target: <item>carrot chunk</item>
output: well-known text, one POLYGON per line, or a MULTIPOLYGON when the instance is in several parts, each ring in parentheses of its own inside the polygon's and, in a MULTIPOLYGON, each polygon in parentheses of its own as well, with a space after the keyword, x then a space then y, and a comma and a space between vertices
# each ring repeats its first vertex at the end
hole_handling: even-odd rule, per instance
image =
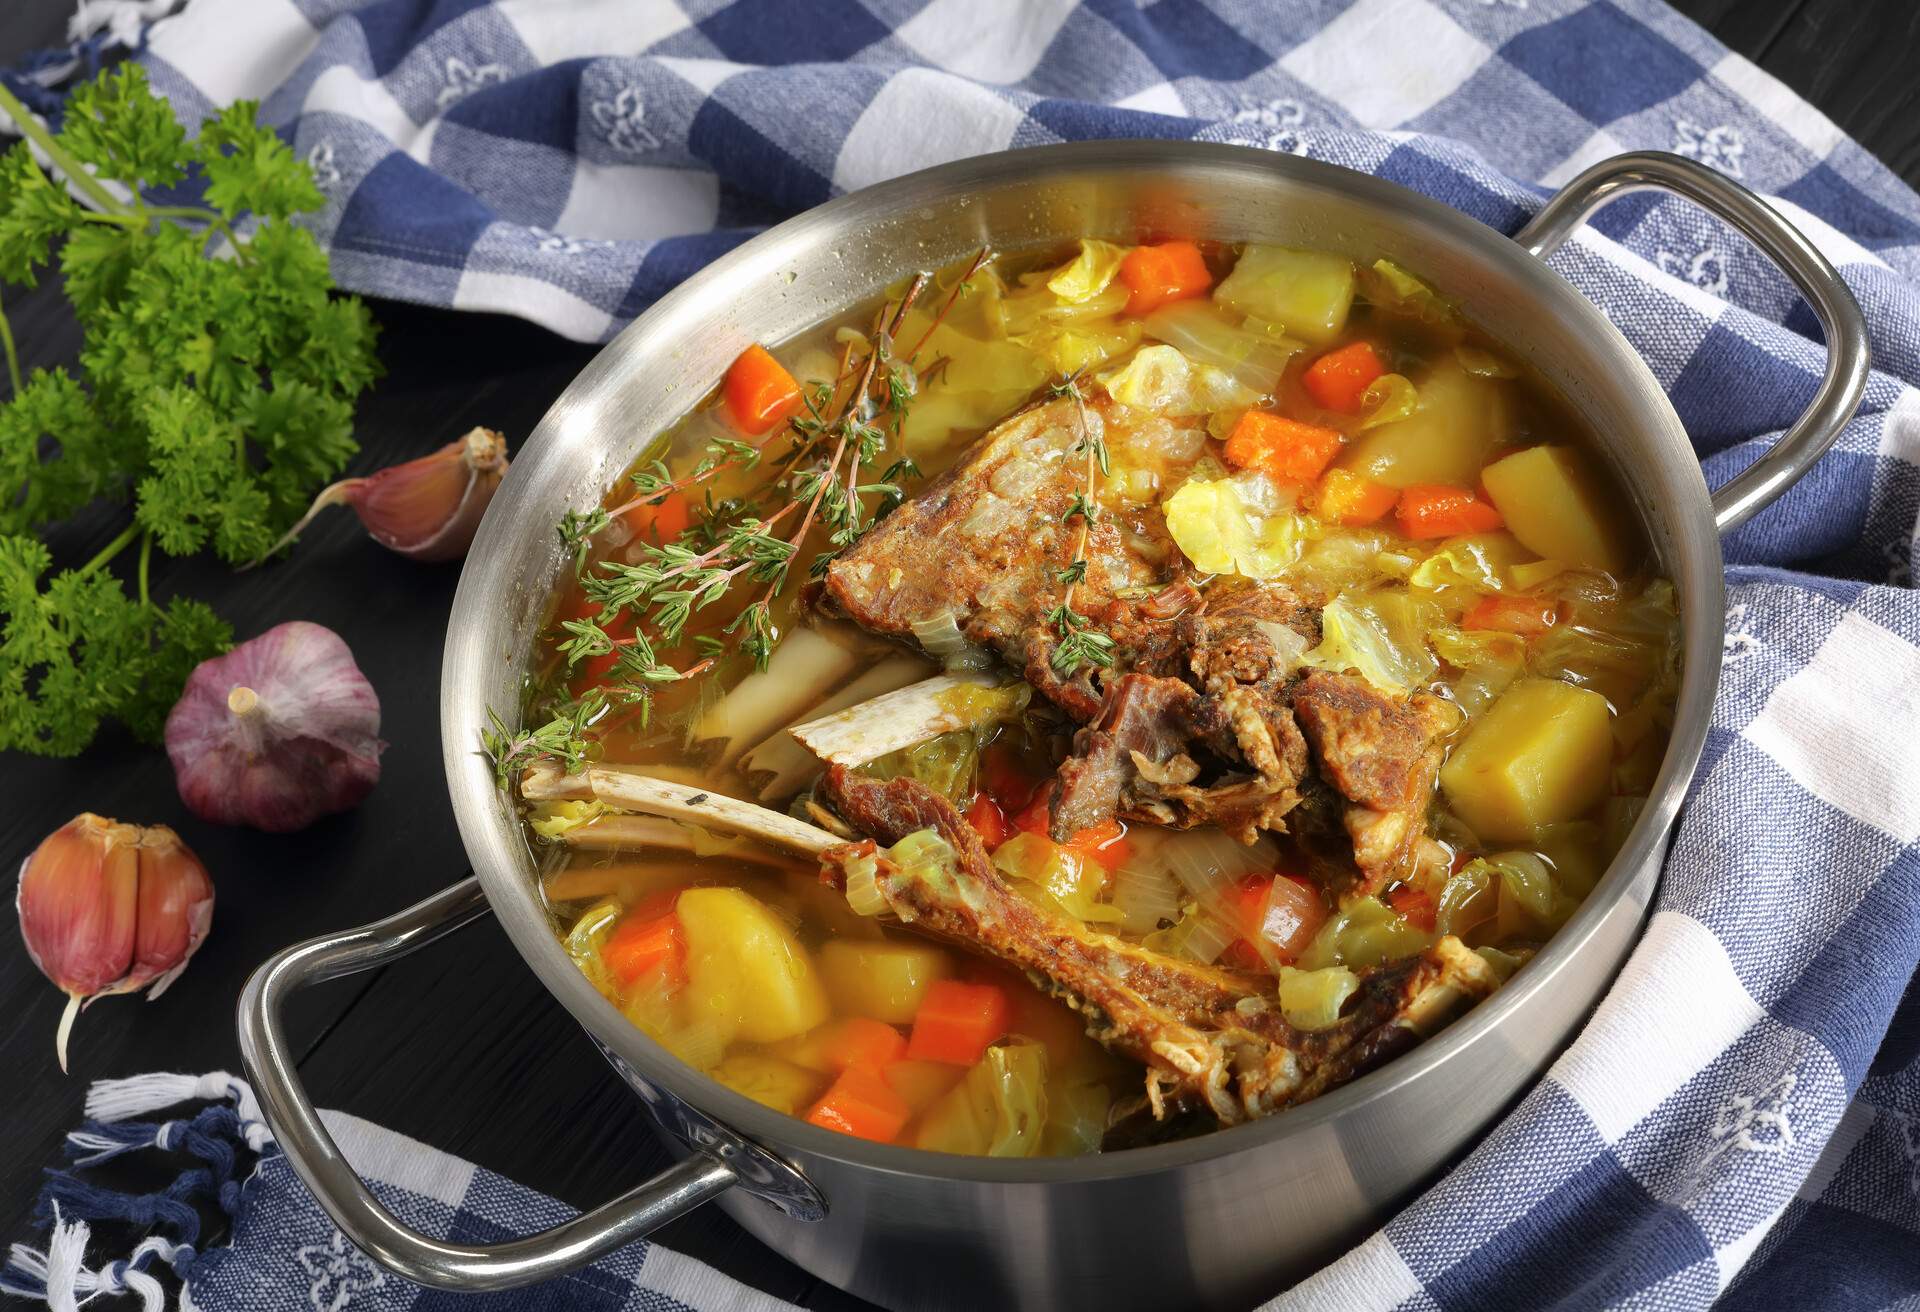
POLYGON ((1341 448, 1341 435, 1334 429, 1304 423, 1269 413, 1250 410, 1239 418, 1224 447, 1225 460, 1239 468, 1259 468, 1280 481, 1310 482, 1318 478, 1341 448))
POLYGON ((891 1142, 912 1115, 909 1106, 888 1084, 879 1072, 869 1067, 855 1066, 844 1070, 817 1103, 807 1112, 805 1119, 810 1123, 858 1137, 881 1142, 891 1142))
POLYGON ((1467 489, 1448 485, 1413 485, 1402 490, 1395 513, 1398 529, 1406 538, 1421 539, 1489 532, 1502 528, 1505 522, 1497 509, 1467 489))
POLYGON ((1391 909, 1417 928, 1430 932, 1435 928, 1437 909, 1432 898, 1427 892, 1409 885, 1403 885, 1388 893, 1385 900, 1391 909))
POLYGON ((620 921, 601 946, 602 961, 620 984, 626 986, 655 970, 662 971, 669 989, 679 987, 686 979, 684 942, 677 915, 646 916, 638 913, 646 908, 637 908, 620 921))
POLYGON ((690 525, 691 513, 687 498, 683 492, 677 491, 669 494, 657 506, 644 502, 627 511, 622 518, 634 537, 659 546, 675 540, 690 525))
POLYGON ((1392 510, 1398 498, 1396 490, 1347 470, 1333 469, 1324 473, 1313 500, 1313 508, 1321 519, 1330 523, 1356 525, 1376 522, 1392 510))
POLYGON ((1385 372, 1384 365, 1372 345, 1364 341, 1358 341, 1319 356, 1305 371, 1302 377, 1303 386, 1315 403, 1325 409, 1350 414, 1359 413, 1367 388, 1385 372))
POLYGON ((1525 638, 1534 638, 1544 633, 1558 622, 1557 608, 1551 600, 1526 595, 1492 594, 1483 598, 1464 613, 1461 623, 1463 629, 1497 630, 1513 633, 1525 638))
MULTIPOLYGON (((1101 824, 1076 832, 1068 842, 1060 845, 1078 857, 1098 863, 1110 872, 1118 868, 1132 852, 1132 845, 1127 839, 1124 824, 1110 817, 1101 824)), ((1043 792, 1011 820, 1011 830, 1050 836, 1051 812, 1051 792, 1043 792)))
POLYGON ((1129 315, 1143 315, 1166 303, 1198 295, 1211 286, 1212 278, 1199 248, 1193 242, 1171 241, 1155 245, 1144 245, 1133 248, 1123 260, 1117 276, 1130 293, 1126 311, 1129 315))
POLYGON ((761 346, 755 343, 742 353, 728 370, 723 390, 726 406, 735 424, 751 436, 763 434, 796 412, 802 401, 800 388, 790 373, 761 346))
POLYGON ((876 1070, 903 1057, 906 1051, 906 1039, 893 1026, 865 1017, 847 1017, 835 1023, 824 1047, 824 1055, 832 1066, 841 1070, 861 1066, 876 1070))
POLYGON ((935 981, 927 990, 916 1016, 907 1050, 908 1058, 971 1065, 979 1060, 988 1046, 1008 1033, 1010 1003, 1004 990, 994 985, 971 983, 951 979, 935 981))
POLYGON ((975 796, 964 817, 980 836, 985 847, 990 852, 1002 844, 1012 835, 1013 829, 999 806, 987 792, 983 791, 975 796))

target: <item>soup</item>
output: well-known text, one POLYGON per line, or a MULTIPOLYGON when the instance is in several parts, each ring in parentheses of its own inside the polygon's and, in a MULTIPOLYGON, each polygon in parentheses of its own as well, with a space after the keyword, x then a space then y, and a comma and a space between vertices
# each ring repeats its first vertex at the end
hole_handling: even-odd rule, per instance
POLYGON ((769 1107, 848 1134, 938 1151, 1023 1157, 1118 1150, 1273 1114, 1378 1066, 1495 990, 1579 907, 1638 815, 1666 746, 1678 673, 1676 600, 1577 415, 1435 291, 1398 265, 1283 247, 1081 242, 1072 249, 976 259, 902 282, 885 299, 774 348, 750 347, 690 415, 646 444, 620 485, 558 526, 572 559, 556 590, 519 732, 488 735, 503 784, 517 789, 555 931, 596 988, 681 1060, 769 1107))

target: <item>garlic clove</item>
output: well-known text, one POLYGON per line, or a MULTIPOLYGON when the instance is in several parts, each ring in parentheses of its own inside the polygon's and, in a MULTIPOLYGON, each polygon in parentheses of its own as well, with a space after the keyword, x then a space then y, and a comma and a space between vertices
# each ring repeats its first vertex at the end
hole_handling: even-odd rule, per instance
POLYGON ((300 830, 322 816, 355 807, 378 781, 384 743, 378 736, 380 709, 377 695, 356 664, 345 642, 324 626, 296 620, 282 625, 196 667, 167 721, 165 738, 182 801, 199 817, 216 823, 248 825, 274 833, 300 830))
POLYGON ((419 561, 436 562, 463 557, 487 508, 508 467, 505 439, 500 433, 477 426, 461 438, 428 455, 360 477, 340 481, 323 490, 300 521, 266 554, 271 555, 289 543, 328 505, 349 504, 373 538, 394 551, 419 561))
POLYGON ((138 847, 139 865, 136 933, 131 965, 126 979, 109 991, 128 992, 146 988, 149 1001, 159 997, 182 972, 210 929, 214 895, 212 881, 203 864, 170 827, 156 825, 145 828, 138 847))
POLYGON ((442 561, 463 557, 507 468, 505 439, 498 433, 478 426, 461 439, 428 456, 380 471, 364 480, 348 497, 363 524, 377 541, 402 554, 421 561, 442 561))
POLYGON ((214 889, 204 867, 171 830, 159 825, 147 830, 85 812, 46 838, 22 866, 16 904, 23 938, 32 961, 70 998, 56 1033, 56 1049, 62 1071, 66 1071, 68 1042, 76 1014, 98 997, 148 988, 154 997, 179 974, 210 928, 214 889))

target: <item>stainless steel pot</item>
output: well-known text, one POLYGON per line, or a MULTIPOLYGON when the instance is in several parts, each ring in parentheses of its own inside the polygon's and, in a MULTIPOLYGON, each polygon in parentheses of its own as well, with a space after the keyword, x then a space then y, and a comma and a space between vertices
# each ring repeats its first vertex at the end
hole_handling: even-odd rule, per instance
POLYGON ((1703 747, 1722 649, 1724 590, 1718 537, 1776 498, 1827 448, 1859 401, 1869 367, 1861 313, 1832 268, 1805 239, 1739 185, 1675 155, 1632 154, 1601 163, 1569 184, 1514 240, 1395 184, 1320 163, 1234 146, 1117 141, 1025 150, 948 164, 836 200, 771 230, 690 279, 610 343, 556 403, 516 459, 469 556, 454 605, 441 687, 444 769, 475 876, 386 921, 284 950, 251 978, 238 1007, 242 1051, 266 1114, 293 1166, 350 1240, 388 1268, 423 1284, 468 1291, 520 1285, 565 1271, 713 1198, 753 1233, 815 1275, 889 1307, 1235 1307, 1277 1290, 1364 1235, 1478 1137, 1558 1053, 1607 987, 1640 928, 1685 786, 1703 747), (1332 249, 1413 267, 1541 371, 1593 424, 1681 598, 1685 663, 1671 747, 1648 807, 1609 872, 1572 921, 1494 998, 1409 1055, 1297 1110, 1190 1141, 1085 1159, 1010 1161, 936 1155, 844 1137, 774 1113, 679 1064, 622 1017, 577 971, 550 932, 512 810, 476 749, 489 707, 511 721, 540 613, 558 564, 553 526, 565 510, 594 504, 648 436, 677 419, 747 343, 780 341, 872 295, 907 270, 945 264, 986 245, 1002 252, 1148 230, 1332 249), (404 1227, 379 1205, 342 1159, 299 1085, 278 1016, 289 991, 414 951, 491 909, 532 968, 639 1094, 682 1160, 635 1191, 549 1232, 488 1248, 438 1242, 404 1227), (1820 318, 1831 350, 1826 375, 1808 411, 1772 452, 1710 497, 1679 421, 1652 374, 1608 321, 1542 262, 1592 211, 1621 194, 1650 187, 1679 193, 1730 221, 1794 278, 1820 318))

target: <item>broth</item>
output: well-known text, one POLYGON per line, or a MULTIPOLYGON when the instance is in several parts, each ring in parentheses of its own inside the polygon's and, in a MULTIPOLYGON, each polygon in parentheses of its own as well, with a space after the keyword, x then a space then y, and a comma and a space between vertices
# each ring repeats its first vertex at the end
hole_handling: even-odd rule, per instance
POLYGON ((603 763, 764 806, 851 835, 824 865, 779 848, 609 806, 581 784, 524 804, 554 930, 598 989, 682 1060, 770 1107, 845 1132, 942 1151, 1028 1156, 1124 1148, 1278 1110, 1361 1072, 1391 1048, 1388 1031, 1428 1032, 1517 970, 1589 893, 1639 812, 1665 750, 1679 668, 1675 600, 1578 415, 1416 277, 1390 264, 1267 247, 1087 243, 942 269, 765 354, 755 347, 687 418, 649 442, 619 486, 560 530, 578 556, 556 591, 518 739, 494 741, 504 782, 526 765, 603 763), (842 781, 788 730, 845 711, 842 781), (910 826, 872 819, 880 790, 860 780, 896 780, 889 798, 937 796, 910 826))

